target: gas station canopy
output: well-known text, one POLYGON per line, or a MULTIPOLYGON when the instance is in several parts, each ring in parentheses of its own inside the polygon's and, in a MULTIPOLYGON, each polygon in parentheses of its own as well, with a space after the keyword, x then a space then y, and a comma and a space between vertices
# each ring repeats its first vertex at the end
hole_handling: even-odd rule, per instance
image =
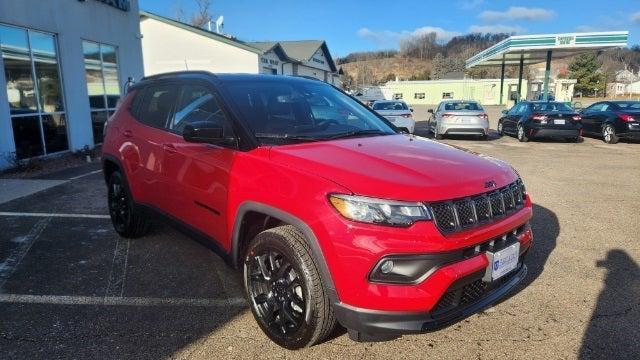
POLYGON ((552 50, 554 58, 561 58, 575 55, 582 52, 602 50, 617 47, 627 47, 628 31, 610 32, 569 33, 559 34, 531 35, 512 36, 466 60, 466 68, 481 66, 493 66, 502 65, 503 61, 507 65, 519 65, 522 56, 524 65, 546 62, 547 51, 552 50))
POLYGON ((519 65, 518 97, 521 95, 523 72, 524 65, 546 62, 544 85, 544 100, 549 99, 549 85, 550 68, 552 57, 559 58, 567 57, 590 51, 595 51, 627 46, 628 36, 628 31, 609 32, 567 33, 559 34, 530 35, 512 36, 481 52, 466 60, 466 69, 481 66, 501 66, 500 104, 502 104, 504 81, 505 65, 519 65))

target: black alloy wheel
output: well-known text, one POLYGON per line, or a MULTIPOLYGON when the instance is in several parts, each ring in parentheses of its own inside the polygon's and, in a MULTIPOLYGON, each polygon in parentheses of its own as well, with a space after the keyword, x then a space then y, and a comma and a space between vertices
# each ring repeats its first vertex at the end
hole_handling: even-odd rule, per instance
POLYGON ((114 228, 122 237, 129 238, 136 238, 142 236, 148 232, 149 227, 149 223, 144 215, 134 207, 134 202, 125 179, 119 171, 115 171, 109 178, 108 185, 108 204, 109 212, 114 228))

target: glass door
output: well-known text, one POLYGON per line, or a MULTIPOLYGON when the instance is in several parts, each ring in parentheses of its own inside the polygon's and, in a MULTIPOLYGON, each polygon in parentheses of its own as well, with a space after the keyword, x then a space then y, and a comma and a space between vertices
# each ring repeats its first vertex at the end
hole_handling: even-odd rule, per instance
POLYGON ((27 29, 4 25, 0 24, 0 51, 4 65, 7 93, 17 158, 22 159, 68 150, 68 140, 61 78, 59 68, 55 35, 27 29))

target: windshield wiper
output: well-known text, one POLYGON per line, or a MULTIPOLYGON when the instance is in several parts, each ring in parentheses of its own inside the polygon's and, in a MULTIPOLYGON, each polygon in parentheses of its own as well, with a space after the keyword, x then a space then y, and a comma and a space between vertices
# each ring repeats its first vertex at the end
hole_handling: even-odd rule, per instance
POLYGON ((259 139, 269 139, 280 140, 303 141, 318 141, 322 139, 310 136, 300 135, 283 134, 267 133, 255 133, 255 137, 259 139))
POLYGON ((380 130, 354 130, 356 131, 351 131, 328 136, 329 137, 324 137, 324 139, 335 139, 344 138, 355 137, 365 135, 387 135, 389 134, 385 132, 380 130))

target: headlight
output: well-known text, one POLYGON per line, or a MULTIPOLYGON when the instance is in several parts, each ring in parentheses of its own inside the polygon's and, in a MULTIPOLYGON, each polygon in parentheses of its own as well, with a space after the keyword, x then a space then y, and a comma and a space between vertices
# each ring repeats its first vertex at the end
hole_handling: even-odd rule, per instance
POLYGON ((418 221, 431 219, 429 210, 424 204, 417 202, 409 202, 395 201, 348 195, 336 194, 328 196, 331 203, 341 215, 348 219, 361 222, 393 226, 409 226, 418 221))

